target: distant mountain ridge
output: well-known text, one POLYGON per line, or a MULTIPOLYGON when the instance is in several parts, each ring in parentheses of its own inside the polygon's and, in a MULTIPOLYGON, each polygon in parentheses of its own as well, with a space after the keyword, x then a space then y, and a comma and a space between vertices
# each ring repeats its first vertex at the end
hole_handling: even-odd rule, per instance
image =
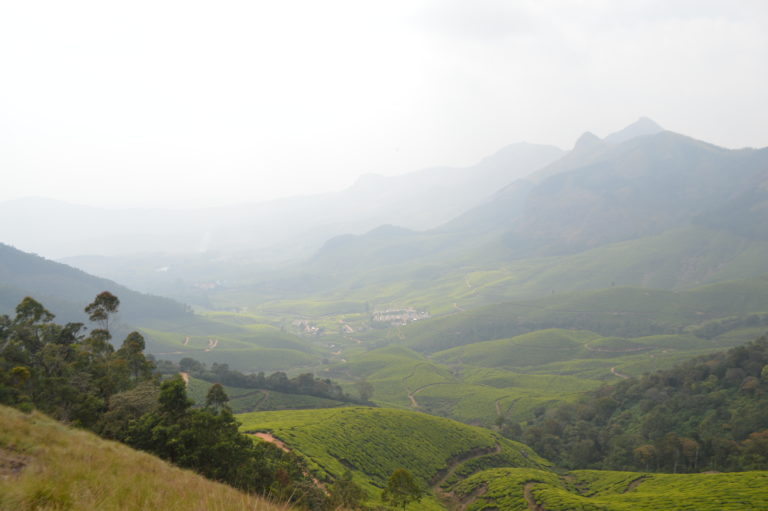
POLYGON ((55 258, 84 255, 126 255, 151 253, 252 252, 260 259, 283 259, 305 254, 315 249, 332 236, 348 233, 363 233, 382 224, 394 224, 413 229, 425 229, 438 226, 477 204, 505 184, 530 173, 562 156, 563 151, 553 146, 520 143, 510 145, 474 165, 464 168, 439 167, 390 177, 365 175, 349 188, 341 192, 214 208, 182 210, 144 209, 106 209, 74 205, 46 199, 22 199, 0 203, 0 217, 16 219, 0 226, 0 241, 55 258))
POLYGON ((175 319, 191 317, 192 313, 187 306, 166 298, 139 293, 109 280, 93 276, 72 267, 45 259, 36 255, 26 253, 4 244, 0 243, 0 314, 13 314, 14 307, 26 296, 31 296, 56 315, 59 321, 87 322, 87 317, 83 311, 84 307, 92 301, 98 293, 106 290, 116 295, 120 300, 119 318, 121 322, 132 323, 152 319, 175 319))
MULTIPOLYGON (((380 254, 397 253, 390 266, 407 264, 440 267, 444 273, 466 265, 473 267, 497 267, 514 260, 537 260, 532 268, 558 263, 550 257, 572 255, 563 265, 578 262, 583 269, 589 266, 589 253, 605 259, 610 253, 626 253, 618 244, 631 244, 636 250, 625 263, 611 259, 610 265, 623 285, 644 286, 648 281, 671 289, 717 281, 717 275, 730 279, 768 272, 764 254, 768 231, 768 149, 729 150, 667 131, 645 134, 611 145, 590 134, 583 135, 571 152, 525 179, 517 180, 494 194, 490 200, 432 231, 412 233, 385 241, 364 236, 347 238, 345 245, 354 251, 347 254, 330 240, 312 261, 317 272, 323 271, 323 261, 354 261, 345 267, 360 271, 375 267, 378 275, 386 274, 386 259, 380 254), (677 266, 679 274, 668 274, 677 266)), ((554 273, 572 282, 574 277, 564 265, 554 273)), ((589 273, 579 280, 603 283, 603 276, 589 273)), ((546 274, 527 275, 520 284, 542 279, 546 274)), ((619 132, 618 141, 636 129, 619 132)))

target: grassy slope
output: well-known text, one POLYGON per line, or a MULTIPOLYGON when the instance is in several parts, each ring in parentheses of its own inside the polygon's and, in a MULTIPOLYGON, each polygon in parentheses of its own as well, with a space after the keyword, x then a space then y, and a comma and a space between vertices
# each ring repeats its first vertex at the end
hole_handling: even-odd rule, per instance
MULTIPOLYGON (((451 460, 475 450, 489 453, 498 448, 506 466, 545 467, 547 463, 524 445, 503 438, 485 429, 469 426, 450 420, 415 412, 390 409, 353 407, 328 410, 260 412, 239 415, 243 431, 269 431, 293 450, 305 456, 317 476, 321 479, 339 477, 347 467, 353 472, 354 479, 364 487, 373 501, 377 499, 390 474, 397 468, 405 468, 412 472, 424 488, 429 487, 443 470, 449 467, 451 460)), ((429 500, 412 509, 440 509, 435 500, 429 500)))
MULTIPOLYGON (((338 401, 309 395, 284 393, 268 390, 224 386, 225 391, 230 399, 229 405, 234 413, 243 413, 255 411, 299 409, 332 408, 348 404, 338 401)), ((190 378, 187 389, 188 395, 196 404, 201 405, 205 403, 205 399, 212 384, 213 383, 195 378, 190 378)))
POLYGON ((148 351, 162 359, 177 360, 187 356, 208 364, 213 362, 229 364, 232 369, 244 371, 272 371, 309 366, 315 363, 318 358, 313 347, 307 342, 299 337, 283 331, 273 326, 261 323, 256 318, 238 317, 234 315, 212 315, 208 316, 195 316, 182 323, 153 321, 143 325, 142 331, 147 339, 148 351), (210 346, 216 340, 215 348, 210 346))
POLYGON ((467 511, 499 509, 507 511, 526 511, 533 508, 528 505, 537 503, 550 511, 630 511, 687 510, 707 511, 764 509, 768 498, 768 472, 680 474, 651 474, 628 472, 594 471, 575 471, 562 478, 549 471, 524 469, 505 469, 501 468, 480 472, 459 483, 453 490, 468 503, 467 511), (482 488, 484 492, 480 496, 471 496, 482 488))
POLYGON ((489 244, 475 251, 469 250, 460 258, 450 251, 447 255, 431 254, 423 259, 377 268, 376 272, 351 270, 336 276, 332 286, 306 294, 288 293, 291 297, 251 300, 247 290, 237 292, 223 291, 212 299, 217 306, 226 307, 236 303, 252 305, 254 310, 267 313, 340 314, 358 311, 370 302, 373 306, 390 303, 429 308, 434 315, 456 311, 454 304, 467 309, 510 300, 519 300, 556 293, 590 290, 619 286, 683 290, 706 284, 744 278, 768 273, 768 242, 746 238, 733 234, 698 226, 690 226, 635 240, 613 243, 575 254, 521 259, 512 250, 501 243, 489 244))
MULTIPOLYGON (((492 426, 499 415, 511 420, 521 420, 528 417, 536 407, 556 401, 570 400, 577 396, 577 392, 589 390, 599 386, 600 382, 587 378, 553 375, 548 376, 526 375, 502 369, 489 369, 467 365, 461 366, 460 370, 431 359, 402 346, 390 346, 351 357, 349 362, 337 365, 329 374, 332 378, 353 380, 365 377, 375 388, 373 399, 378 405, 399 408, 414 409, 452 418, 466 423, 492 426)), ((603 373, 610 375, 606 368, 603 373)))
POLYGON ((72 429, 36 412, 28 415, 6 407, 0 407, 0 510, 23 511, 37 509, 60 510, 84 510, 89 509, 131 511, 159 510, 166 511, 224 511, 233 510, 269 511, 286 510, 285 506, 273 505, 261 499, 243 494, 227 486, 207 480, 189 471, 176 468, 150 455, 133 450, 121 444, 103 440, 88 432, 72 429), (26 463, 18 474, 8 476, 11 459, 26 463))

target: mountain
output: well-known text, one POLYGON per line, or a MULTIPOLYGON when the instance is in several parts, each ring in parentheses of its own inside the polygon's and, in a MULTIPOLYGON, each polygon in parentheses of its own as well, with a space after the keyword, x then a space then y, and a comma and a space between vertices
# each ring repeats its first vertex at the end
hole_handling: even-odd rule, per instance
POLYGON ((661 126, 652 120, 646 117, 641 117, 635 122, 624 128, 605 137, 604 141, 609 144, 618 144, 634 138, 650 135, 654 135, 664 130, 661 126))
POLYGON ((17 304, 26 296, 31 296, 55 314, 60 321, 85 322, 87 318, 83 310, 86 305, 92 302, 95 296, 102 291, 108 290, 120 299, 119 317, 123 323, 135 324, 153 320, 187 320, 194 316, 187 306, 169 299, 136 292, 106 279, 95 277, 84 272, 66 265, 48 260, 36 255, 26 253, 4 244, 0 244, 0 313, 11 314, 17 304))
POLYGON ((314 250, 330 237, 346 233, 362 233, 382 224, 394 224, 413 229, 432 228, 476 205, 500 187, 558 159, 564 151, 552 146, 518 143, 506 147, 474 165, 464 168, 439 167, 391 177, 364 175, 351 187, 340 192, 213 208, 183 210, 94 208, 45 199, 21 199, 0 203, 0 217, 15 219, 0 226, 0 240, 21 248, 55 258, 86 255, 127 255, 157 253, 177 254, 211 252, 259 252, 252 256, 256 260, 280 259, 314 250))
MULTIPOLYGON (((766 222, 764 205, 768 200, 768 149, 729 150, 669 132, 659 132, 611 145, 590 134, 583 135, 569 154, 525 179, 519 180, 503 188, 483 204, 436 229, 420 233, 405 233, 386 241, 365 236, 346 239, 345 245, 363 255, 352 268, 359 271, 372 260, 381 272, 382 260, 376 254, 396 253, 393 264, 439 263, 444 267, 460 267, 465 264, 496 266, 520 259, 532 260, 532 266, 559 264, 556 260, 541 258, 546 257, 585 254, 590 250, 617 251, 620 243, 635 243, 634 257, 647 257, 646 266, 631 271, 655 271, 662 257, 653 257, 645 246, 653 246, 660 256, 666 251, 701 259, 701 244, 709 244, 707 264, 693 274, 688 267, 682 274, 690 284, 706 283, 711 270, 722 271, 727 265, 740 264, 741 255, 756 250, 762 254, 766 222)), ((313 260, 318 261, 344 257, 338 244, 329 241, 313 260)), ((752 270, 768 271, 768 266, 749 263, 752 270)), ((734 271, 728 278, 745 277, 734 271)), ((635 281, 622 284, 638 285, 635 281)), ((533 274, 526 278, 541 278, 533 274)))

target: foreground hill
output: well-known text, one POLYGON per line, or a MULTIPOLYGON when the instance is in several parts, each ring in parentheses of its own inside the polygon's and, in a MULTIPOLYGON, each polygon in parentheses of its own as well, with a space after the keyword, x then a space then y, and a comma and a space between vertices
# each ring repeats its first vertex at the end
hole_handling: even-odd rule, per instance
POLYGON ((69 428, 39 413, 26 414, 7 407, 0 407, 0 509, 4 511, 30 511, 39 509, 121 511, 206 511, 210 510, 223 511, 286 511, 287 507, 243 494, 227 486, 207 480, 189 471, 176 468, 148 454, 136 451, 116 442, 105 441, 90 433, 69 428))
MULTIPOLYGON (((433 487, 450 474, 461 473, 465 476, 484 468, 495 467, 523 467, 545 469, 549 463, 522 444, 508 440, 488 430, 421 413, 389 409, 352 407, 348 408, 304 411, 256 412, 237 416, 242 422, 241 430, 251 433, 268 432, 284 443, 286 447, 304 456, 317 477, 322 480, 331 480, 341 477, 347 468, 352 471, 354 480, 366 490, 369 500, 376 502, 391 473, 400 467, 411 471, 424 489, 433 487)), ((441 509, 435 500, 420 503, 418 509, 441 509)))
POLYGON ((411 505, 407 509, 442 509, 522 511, 530 509, 608 511, 650 510, 746 510, 762 509, 768 501, 768 472, 673 474, 579 470, 568 473, 554 472, 547 462, 521 444, 504 439, 489 431, 418 413, 366 408, 347 408, 337 410, 281 412, 263 412, 241 415, 244 431, 271 433, 271 439, 307 458, 316 476, 327 481, 333 480, 349 469, 355 481, 367 491, 369 504, 376 502, 389 473, 401 466, 411 471, 424 489, 430 488, 433 497, 411 505))

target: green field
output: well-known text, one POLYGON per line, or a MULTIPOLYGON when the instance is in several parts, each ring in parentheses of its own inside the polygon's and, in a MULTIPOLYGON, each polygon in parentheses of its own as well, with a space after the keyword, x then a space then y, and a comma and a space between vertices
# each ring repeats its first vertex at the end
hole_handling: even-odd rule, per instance
MULTIPOLYGON (((333 409, 305 411, 259 412, 238 415, 242 431, 249 432, 262 431, 269 432, 285 443, 287 447, 304 456, 316 476, 323 481, 340 477, 347 468, 351 470, 355 480, 365 488, 371 500, 376 501, 390 474, 397 468, 405 468, 413 473, 424 489, 430 488, 444 471, 459 465, 466 458, 473 458, 495 453, 503 458, 506 466, 547 467, 548 463, 522 444, 508 440, 486 429, 469 426, 450 420, 415 412, 390 409, 349 407, 333 409)), ((437 502, 433 499, 412 509, 441 509, 437 502)))
MULTIPOLYGON (((301 409, 330 408, 347 405, 339 401, 309 395, 284 393, 271 390, 242 388, 227 386, 223 387, 230 400, 228 404, 234 413, 242 413, 256 411, 301 409)), ((195 378, 189 378, 187 389, 188 396, 198 405, 204 404, 206 396, 213 383, 195 378)))
POLYGON ((574 471, 562 477, 548 471, 514 468, 500 468, 477 473, 457 484, 453 489, 464 502, 467 511, 497 510, 506 511, 526 511, 538 506, 551 511, 633 511, 682 510, 700 511, 749 510, 765 509, 768 499, 768 472, 684 474, 652 474, 629 472, 591 471, 574 471))

